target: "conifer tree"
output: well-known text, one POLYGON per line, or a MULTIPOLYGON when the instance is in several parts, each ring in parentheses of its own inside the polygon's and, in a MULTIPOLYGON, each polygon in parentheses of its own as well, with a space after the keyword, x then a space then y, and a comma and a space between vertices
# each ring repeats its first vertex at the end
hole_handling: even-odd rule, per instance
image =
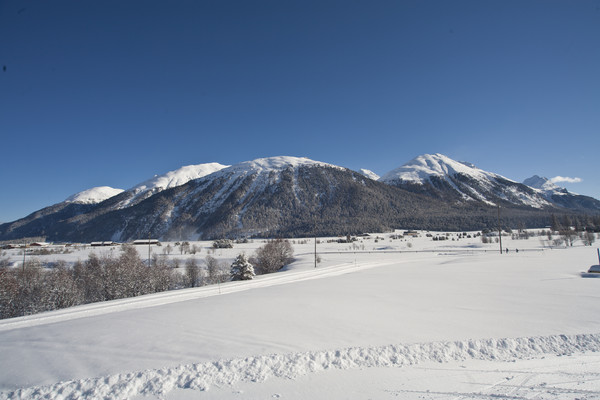
POLYGON ((235 281, 238 280, 251 280, 255 275, 253 266, 249 262, 247 257, 243 252, 237 256, 235 260, 231 266, 230 272, 231 280, 235 281))

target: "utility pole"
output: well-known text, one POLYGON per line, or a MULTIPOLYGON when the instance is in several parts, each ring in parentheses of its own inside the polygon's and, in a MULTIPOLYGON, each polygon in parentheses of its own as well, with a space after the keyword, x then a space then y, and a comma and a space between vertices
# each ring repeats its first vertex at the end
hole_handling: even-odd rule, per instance
POLYGON ((314 214, 313 212, 313 221, 314 239, 314 268, 317 268, 317 227, 316 210, 314 214))
POLYGON ((149 230, 148 237, 148 267, 152 266, 151 265, 151 237, 150 232, 149 230))
POLYGON ((498 204, 497 208, 498 212, 498 230, 499 238, 500 254, 502 254, 502 238, 500 220, 500 207, 498 204))
POLYGON ((25 277, 24 271, 25 272, 26 254, 27 245, 25 241, 24 240, 23 249, 23 264, 22 266, 23 278, 25 277))
POLYGON ((317 268, 317 237, 315 232, 314 245, 314 268, 317 268))

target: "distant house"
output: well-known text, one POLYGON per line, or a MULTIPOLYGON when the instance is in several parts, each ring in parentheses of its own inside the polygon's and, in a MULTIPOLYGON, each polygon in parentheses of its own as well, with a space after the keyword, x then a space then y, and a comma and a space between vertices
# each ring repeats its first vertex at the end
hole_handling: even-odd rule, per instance
POLYGON ((91 245, 93 247, 107 246, 111 246, 116 245, 116 243, 112 241, 100 241, 96 242, 91 242, 90 246, 91 245))
POLYGON ((158 245, 160 244, 159 240, 155 239, 142 239, 138 240, 134 240, 133 242, 133 245, 158 245))
POLYGON ((49 246, 49 243, 45 242, 34 242, 29 244, 29 247, 45 247, 49 246))
POLYGON ((420 234, 416 231, 412 230, 408 230, 403 233, 404 236, 418 237, 419 235, 420 234))

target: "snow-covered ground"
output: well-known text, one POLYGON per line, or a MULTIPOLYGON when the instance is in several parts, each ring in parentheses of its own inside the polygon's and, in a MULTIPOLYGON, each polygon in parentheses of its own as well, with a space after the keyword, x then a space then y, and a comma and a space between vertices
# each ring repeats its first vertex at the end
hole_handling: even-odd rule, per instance
MULTIPOLYGON (((580 273, 598 262, 595 247, 550 248, 539 236, 524 240, 503 239, 503 246, 511 251, 501 255, 496 244, 482 244, 480 238, 434 241, 422 233, 419 238, 396 240, 381 234, 349 244, 319 242, 317 249, 321 262, 314 268, 314 241, 294 243, 296 261, 285 271, 247 281, 155 294, 0 321, 0 398, 33 398, 306 399, 355 398, 388 399, 511 398, 600 399, 600 279, 581 277, 580 273)), ((242 250, 249 254, 263 244, 259 240, 216 251, 212 255, 229 263, 242 250)), ((43 261, 62 258, 69 262, 87 258, 90 248, 67 254, 38 257, 43 261)), ((211 245, 205 241, 195 257, 202 261, 211 245)), ((17 263, 23 256, 13 249, 7 255, 17 263)), ((189 258, 175 250, 169 257, 189 258)), ((147 257, 148 247, 139 247, 140 255, 147 257)), ((151 250, 162 254, 166 243, 151 250)), ((92 251, 115 251, 103 247, 92 251)))

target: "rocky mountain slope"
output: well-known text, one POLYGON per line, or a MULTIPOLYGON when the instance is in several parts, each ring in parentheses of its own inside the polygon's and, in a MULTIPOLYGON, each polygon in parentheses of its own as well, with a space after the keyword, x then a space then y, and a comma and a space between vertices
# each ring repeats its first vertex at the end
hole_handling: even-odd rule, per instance
POLYGON ((549 201, 537 191, 526 185, 511 180, 500 175, 482 170, 469 163, 455 161, 441 154, 426 154, 415 158, 402 166, 383 175, 379 181, 417 193, 425 194, 432 197, 455 202, 480 202, 491 206, 500 204, 504 206, 529 207, 537 209, 544 209, 553 206, 549 201))
POLYGON ((228 167, 217 163, 185 167, 151 179, 98 203, 66 201, 46 208, 17 221, 0 225, 0 240, 43 236, 52 241, 90 241, 103 240, 126 241, 150 236, 163 239, 204 239, 221 237, 341 235, 382 231, 397 228, 411 228, 449 230, 481 229, 495 227, 497 223, 496 205, 502 205, 505 226, 546 226, 552 213, 598 213, 597 200, 569 194, 569 202, 559 202, 564 196, 556 193, 552 194, 477 168, 469 163, 458 162, 440 154, 420 156, 378 179, 367 171, 356 172, 337 166, 304 158, 290 157, 273 157, 244 162, 228 167))
POLYGON ((257 235, 264 236, 303 236, 315 234, 353 234, 362 232, 386 230, 402 222, 416 226, 414 221, 441 215, 446 207, 443 203, 391 187, 369 179, 354 171, 328 164, 296 157, 272 157, 237 164, 180 186, 165 190, 131 207, 102 212, 103 203, 91 213, 74 218, 71 232, 62 231, 60 236, 80 240, 111 240, 122 241, 148 236, 172 239, 230 237, 257 235))
POLYGON ((600 211, 600 201, 591 197, 577 194, 569 192, 567 189, 560 187, 552 182, 547 178, 534 175, 523 182, 524 184, 533 188, 547 200, 556 206, 572 210, 586 212, 600 211))

